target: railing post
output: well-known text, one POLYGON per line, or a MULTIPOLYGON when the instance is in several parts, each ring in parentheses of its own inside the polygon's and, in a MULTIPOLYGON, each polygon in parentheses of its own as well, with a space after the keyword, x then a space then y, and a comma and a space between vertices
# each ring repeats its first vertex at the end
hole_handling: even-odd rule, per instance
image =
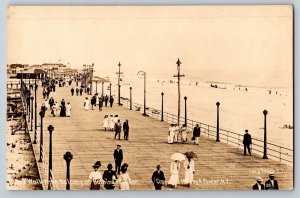
POLYGON ((266 110, 263 111, 264 117, 264 150, 263 159, 268 159, 267 154, 267 135, 266 122, 266 118, 268 111, 266 110))
POLYGON ((219 107, 220 103, 218 102, 216 103, 217 107, 217 133, 216 142, 220 142, 219 135, 219 107))
POLYGON ((279 147, 279 161, 281 164, 281 151, 282 147, 279 147))
POLYGON ((130 110, 132 110, 132 87, 130 87, 130 110))
POLYGON ((48 164, 49 162, 48 175, 48 190, 51 190, 52 186, 52 180, 51 182, 52 178, 52 133, 54 129, 55 128, 51 125, 48 126, 49 136, 50 134, 49 139, 49 159, 48 164))
POLYGON ((164 112, 164 104, 163 100, 164 92, 161 92, 162 99, 161 110, 161 121, 164 121, 164 114, 163 116, 164 112))
POLYGON ((210 135, 210 126, 208 124, 208 138, 210 135))
POLYGON ((186 126, 187 124, 187 97, 186 96, 184 97, 185 103, 185 119, 184 122, 186 126))
POLYGON ((30 99, 31 99, 31 109, 30 107, 31 113, 31 119, 30 117, 31 121, 31 127, 30 131, 33 131, 33 101, 34 97, 32 95, 30 99))
POLYGON ((228 130, 227 132, 227 145, 228 143, 228 130))

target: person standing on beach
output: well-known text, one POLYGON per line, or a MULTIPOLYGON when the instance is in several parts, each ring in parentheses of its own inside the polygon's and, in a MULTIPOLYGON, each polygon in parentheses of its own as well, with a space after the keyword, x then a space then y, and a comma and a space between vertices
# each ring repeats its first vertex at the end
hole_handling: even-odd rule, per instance
POLYGON ((199 145, 199 138, 201 133, 200 129, 199 124, 196 124, 196 127, 194 127, 193 136, 194 140, 194 144, 199 145))
POLYGON ((71 94, 73 97, 74 93, 74 88, 72 86, 71 90, 71 94))
POLYGON ((120 120, 118 120, 116 124, 115 122, 114 130, 115 128, 115 136, 114 138, 115 140, 118 134, 118 139, 120 140, 121 131, 122 127, 120 120))
POLYGON ((251 157, 251 151, 250 146, 252 143, 252 139, 250 134, 249 134, 247 129, 246 128, 243 140, 244 150, 244 155, 246 155, 246 149, 248 149, 248 152, 251 157))
POLYGON ((165 179, 164 172, 160 170, 161 166, 159 165, 157 165, 157 170, 153 172, 152 177, 152 181, 154 185, 156 191, 157 190, 161 190, 162 187, 165 183, 165 179))
POLYGON ((114 151, 114 155, 113 153, 115 164, 115 172, 119 174, 120 174, 120 170, 121 164, 123 160, 123 152, 121 148, 121 145, 118 144, 116 149, 114 151))
POLYGON ((124 140, 128 140, 129 132, 129 125, 128 120, 127 118, 123 124, 124 138, 124 140))

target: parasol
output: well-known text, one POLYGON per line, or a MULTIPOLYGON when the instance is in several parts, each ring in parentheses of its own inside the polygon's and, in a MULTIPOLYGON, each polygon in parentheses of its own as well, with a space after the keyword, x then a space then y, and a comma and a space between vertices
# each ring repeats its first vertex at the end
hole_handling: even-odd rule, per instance
POLYGON ((197 158, 196 152, 195 154, 193 151, 188 151, 184 153, 185 156, 189 158, 197 158))
POLYGON ((175 161, 176 160, 180 161, 185 160, 185 155, 184 155, 181 153, 175 153, 171 155, 171 159, 175 161))

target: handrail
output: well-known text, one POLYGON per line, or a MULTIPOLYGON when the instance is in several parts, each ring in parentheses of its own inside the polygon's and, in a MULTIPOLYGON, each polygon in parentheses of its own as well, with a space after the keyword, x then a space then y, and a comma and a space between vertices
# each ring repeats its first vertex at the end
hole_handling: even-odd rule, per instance
MULTIPOLYGON (((268 151, 268 155, 280 162, 285 161, 283 162, 293 163, 293 150, 267 141, 268 151)), ((239 134, 235 132, 219 128, 220 139, 225 143, 238 147, 243 146, 242 141, 243 135, 239 134)), ((195 125, 199 123, 202 133, 207 134, 208 138, 212 138, 216 137, 216 133, 217 129, 215 126, 210 125, 196 121, 195 120, 187 119, 187 128, 192 131, 195 125)), ((252 149, 255 153, 259 154, 263 154, 263 145, 261 144, 265 141, 255 137, 252 140, 252 149)), ((161 110, 156 109, 151 107, 146 107, 146 113, 150 116, 161 120, 161 110)), ((177 122, 178 116, 164 111, 163 113, 164 117, 164 121, 169 122, 167 123, 177 122)), ((121 98, 124 107, 130 108, 130 100, 125 99, 121 98)), ((143 105, 133 102, 132 101, 133 110, 135 110, 133 107, 140 108, 141 113, 143 105)), ((180 122, 184 123, 185 119, 184 117, 180 117, 180 122)))

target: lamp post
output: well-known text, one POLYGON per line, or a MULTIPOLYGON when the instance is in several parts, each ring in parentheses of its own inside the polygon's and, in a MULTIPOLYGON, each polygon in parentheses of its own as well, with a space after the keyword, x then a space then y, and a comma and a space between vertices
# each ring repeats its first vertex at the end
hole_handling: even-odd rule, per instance
POLYGON ((185 103, 185 124, 187 127, 187 97, 186 96, 184 97, 185 103))
POLYGON ((121 103, 120 101, 121 89, 121 85, 117 86, 119 87, 119 99, 118 104, 120 107, 121 103))
POLYGON ((104 95, 104 82, 102 82, 102 98, 104 95))
POLYGON ((93 62, 91 66, 90 64, 89 70, 90 74, 90 95, 92 95, 93 91, 92 93, 93 88, 93 84, 92 86, 93 82, 93 76, 94 68, 94 64, 93 62))
POLYGON ((49 160, 48 164, 49 162, 48 175, 48 190, 51 190, 52 186, 52 180, 51 182, 52 178, 52 133, 54 129, 55 128, 51 125, 48 126, 49 136, 50 134, 49 139, 49 160))
POLYGON ((33 144, 36 144, 36 139, 37 137, 36 138, 37 134, 37 93, 36 86, 37 88, 36 84, 37 86, 36 82, 37 84, 36 79, 36 75, 35 77, 35 97, 34 95, 35 101, 35 120, 34 135, 34 140, 33 144))
POLYGON ((266 126, 267 128, 266 123, 267 125, 266 121, 266 117, 268 113, 268 111, 266 110, 263 111, 264 117, 264 150, 263 159, 268 159, 267 154, 267 130, 266 126))
POLYGON ((118 65, 119 69, 118 72, 115 73, 118 74, 118 105, 120 105, 120 75, 123 74, 120 70, 121 64, 119 61, 118 65))
POLYGON ((71 152, 66 152, 63 157, 65 159, 66 163, 67 170, 66 173, 66 190, 70 190, 70 163, 73 158, 73 154, 72 156, 71 152))
POLYGON ((181 99, 180 90, 180 78, 185 76, 184 74, 180 74, 180 67, 181 63, 179 59, 179 57, 176 63, 177 65, 177 71, 178 71, 177 75, 173 75, 173 77, 177 77, 178 79, 178 118, 177 123, 179 127, 180 121, 180 97, 181 99))
POLYGON ((37 162, 42 162, 43 154, 43 123, 44 111, 41 110, 39 114, 41 119, 40 134, 40 150, 39 161, 37 162))
POLYGON ((33 131, 33 102, 34 98, 32 95, 30 99, 31 99, 31 109, 30 107, 31 113, 31 127, 30 131, 33 131))
POLYGON ((161 92, 162 99, 161 110, 161 121, 164 121, 163 113, 164 111, 164 105, 163 100, 164 92, 161 92))
POLYGON ((143 116, 148 116, 146 113, 146 72, 142 71, 139 71, 137 75, 139 76, 139 75, 143 77, 144 77, 144 111, 143 116))
POLYGON ((217 107, 217 133, 216 142, 220 142, 219 135, 219 107, 220 103, 218 102, 216 103, 217 107))
POLYGON ((95 83, 96 81, 96 95, 98 91, 97 88, 98 81, 96 79, 95 83))
POLYGON ((132 110, 132 87, 130 87, 130 110, 132 110))
POLYGON ((83 66, 84 70, 84 88, 85 94, 87 92, 86 81, 86 69, 87 65, 84 64, 83 66))
POLYGON ((112 85, 111 87, 112 84, 110 82, 110 99, 111 97, 111 91, 112 85))

